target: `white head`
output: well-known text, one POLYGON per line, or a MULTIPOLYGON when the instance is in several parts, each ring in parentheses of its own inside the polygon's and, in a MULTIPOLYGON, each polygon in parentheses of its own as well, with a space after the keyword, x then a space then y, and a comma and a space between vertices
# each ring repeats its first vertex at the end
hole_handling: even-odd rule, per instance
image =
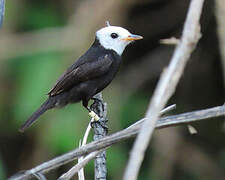
POLYGON ((133 41, 136 40, 142 39, 142 36, 132 34, 127 30, 121 27, 113 26, 109 26, 101 29, 96 32, 96 36, 102 46, 106 49, 110 49, 116 51, 121 56, 126 46, 133 41))

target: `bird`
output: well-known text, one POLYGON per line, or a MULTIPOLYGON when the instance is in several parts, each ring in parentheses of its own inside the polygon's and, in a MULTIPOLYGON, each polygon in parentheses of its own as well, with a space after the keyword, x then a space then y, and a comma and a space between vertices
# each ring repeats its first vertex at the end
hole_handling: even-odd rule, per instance
POLYGON ((142 39, 143 37, 139 35, 132 34, 126 29, 119 26, 113 26, 109 25, 98 30, 95 34, 95 39, 93 43, 90 48, 63 73, 56 82, 52 89, 48 93, 48 97, 46 101, 40 106, 38 110, 33 113, 27 121, 23 124, 19 130, 20 132, 24 132, 28 128, 44 113, 48 110, 59 107, 63 107, 68 104, 75 103, 82 101, 82 105, 89 111, 89 115, 97 120, 100 118, 88 107, 89 100, 93 99, 93 96, 100 92, 109 85, 115 76, 118 71, 122 61, 121 57, 124 50, 131 42, 142 39))

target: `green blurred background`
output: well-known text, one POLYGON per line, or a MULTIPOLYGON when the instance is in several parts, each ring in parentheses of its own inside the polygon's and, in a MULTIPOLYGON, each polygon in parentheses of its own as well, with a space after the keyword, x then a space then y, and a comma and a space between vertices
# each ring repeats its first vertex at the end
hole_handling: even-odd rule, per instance
MULTIPOLYGON (((115 132, 124 128, 143 117, 160 74, 167 65, 174 50, 173 46, 160 45, 159 40, 173 36, 180 37, 188 6, 190 0, 156 0, 134 1, 75 0, 7 0, 6 5, 6 12, 3 26, 0 31, 0 179, 5 179, 21 170, 29 169, 41 163, 77 147, 89 121, 87 112, 80 103, 47 112, 32 127, 22 134, 18 132, 18 128, 39 106, 46 98, 46 94, 66 68, 70 65, 83 53, 87 50, 94 40, 95 31, 105 26, 105 21, 109 20, 111 24, 125 27, 130 31, 144 36, 144 40, 139 41, 127 48, 123 56, 123 64, 120 71, 115 79, 103 93, 104 100, 108 103, 109 133, 115 132)), ((155 133, 145 158, 141 171, 139 179, 144 180, 150 179, 155 180, 165 179, 194 180, 225 179, 225 130, 224 117, 193 124, 199 133, 195 135, 190 135, 186 126, 182 126, 158 130, 155 133)), ((205 2, 201 23, 203 36, 187 67, 175 94, 168 104, 177 103, 177 109, 172 114, 207 108, 224 104, 225 27, 223 23, 225 15, 221 10, 225 10, 225 6, 221 0, 211 0, 205 2)), ((132 145, 133 139, 115 145, 107 151, 108 180, 114 180, 121 179, 132 145)), ((72 162, 47 174, 47 179, 56 179, 76 162, 72 162)), ((86 179, 94 179, 93 162, 89 162, 85 169, 86 179)), ((93 140, 90 135, 89 141, 93 140)))

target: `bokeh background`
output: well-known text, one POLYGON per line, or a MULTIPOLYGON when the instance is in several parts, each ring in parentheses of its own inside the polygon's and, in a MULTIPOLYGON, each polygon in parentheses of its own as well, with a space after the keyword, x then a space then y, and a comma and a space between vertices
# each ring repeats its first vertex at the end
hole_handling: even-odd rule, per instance
MULTIPOLYGON (((88 49, 94 39, 95 31, 105 26, 105 21, 109 20, 111 24, 124 27, 134 33, 144 36, 144 40, 135 43, 128 47, 123 56, 123 63, 119 73, 109 87, 103 91, 104 100, 108 103, 109 133, 115 132, 124 128, 143 117, 160 74, 168 63, 174 50, 174 46, 160 45, 159 40, 173 36, 179 39, 190 0, 138 0, 126 1, 116 0, 112 1, 96 0, 8 0, 6 4, 6 9, 4 23, 0 31, 0 179, 5 179, 21 170, 28 169, 77 147, 89 121, 86 110, 79 103, 45 113, 35 125, 22 134, 18 132, 18 128, 39 106, 46 98, 46 94, 63 71, 88 49)), ((172 179, 187 180, 194 180, 225 179, 225 130, 224 117, 193 124, 199 134, 190 135, 186 126, 168 128, 155 131, 154 136, 146 155, 139 178, 141 180, 168 180, 172 179)), ((168 104, 177 104, 177 109, 169 114, 174 114, 223 105, 225 98, 224 94, 225 58, 225 4, 223 0, 206 0, 204 6, 201 22, 203 35, 196 49, 189 62, 175 94, 168 104)), ((120 143, 107 150, 108 180, 114 180, 121 179, 132 146, 133 138, 125 142, 120 143)), ((55 179, 77 162, 73 162, 55 170, 47 175, 47 179, 55 179)), ((89 162, 85 169, 86 179, 94 179, 93 162, 89 162)), ((89 141, 93 140, 90 135, 89 141)))

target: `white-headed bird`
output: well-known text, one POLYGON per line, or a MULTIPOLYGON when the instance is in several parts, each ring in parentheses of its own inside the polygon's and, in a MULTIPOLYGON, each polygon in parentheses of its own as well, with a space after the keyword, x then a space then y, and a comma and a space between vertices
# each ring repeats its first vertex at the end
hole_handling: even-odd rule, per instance
MULTIPOLYGON (((74 103, 82 101, 83 106, 91 112, 90 108, 88 107, 88 103, 91 98, 95 95, 103 90, 112 81, 119 69, 121 62, 121 56, 126 46, 133 41, 142 39, 142 36, 132 34, 127 30, 121 27, 113 26, 107 26, 97 31, 95 40, 91 47, 87 51, 84 55, 83 55, 63 73, 54 86, 48 93, 48 98, 41 106, 37 111, 33 113, 29 119, 23 124, 19 131, 23 132, 27 128, 31 126, 38 117, 48 110, 57 107, 62 107, 70 103, 74 103)), ((96 116, 92 111, 92 116, 96 116)))

